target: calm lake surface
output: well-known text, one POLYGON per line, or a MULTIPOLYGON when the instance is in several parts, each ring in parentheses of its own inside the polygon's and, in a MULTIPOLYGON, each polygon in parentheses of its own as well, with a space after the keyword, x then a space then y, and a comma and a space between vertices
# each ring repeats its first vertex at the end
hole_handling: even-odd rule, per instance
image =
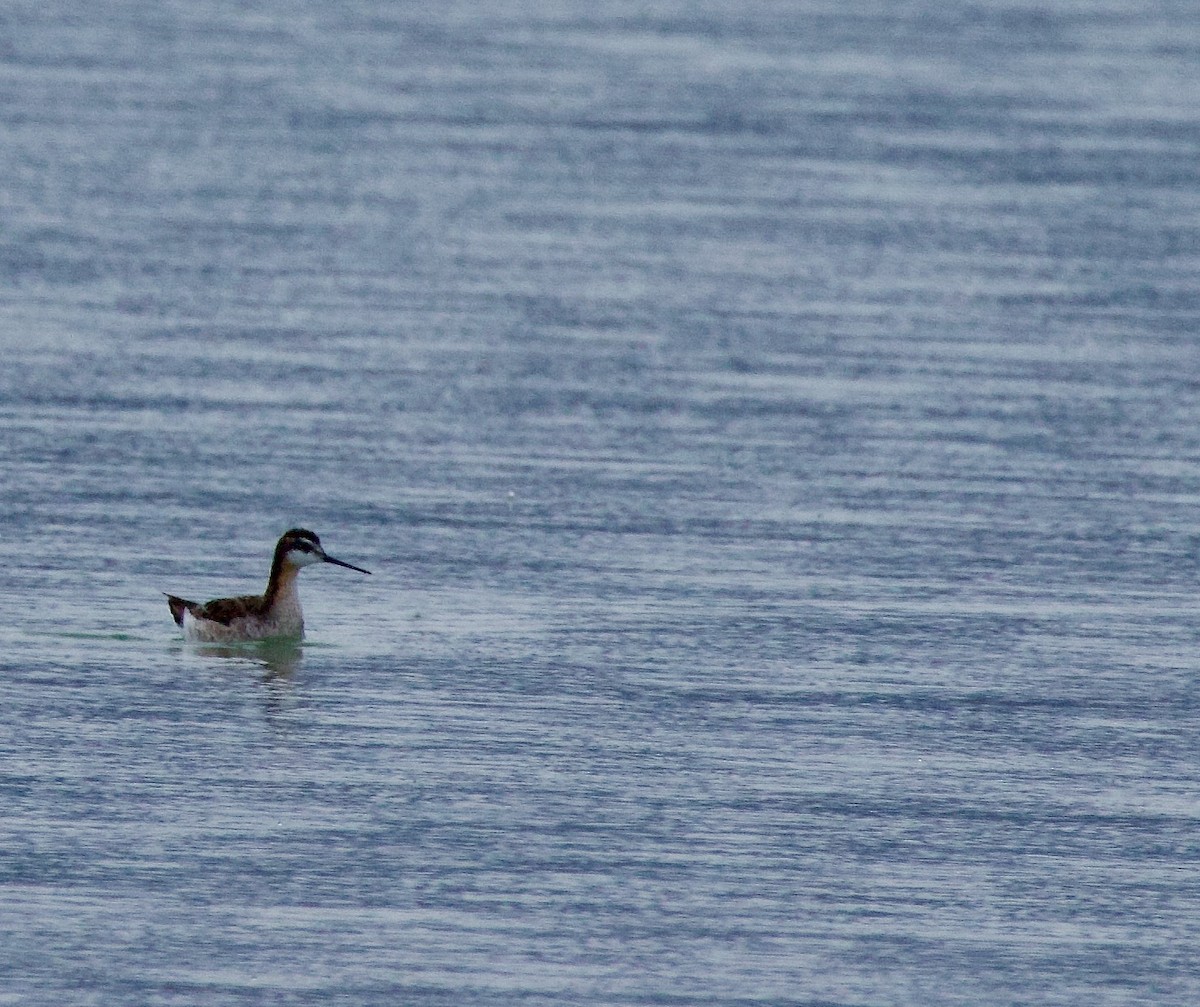
POLYGON ((0 15, 0 683, 0 1005, 703 1005, 1196 1004, 1200 999, 1200 39, 1191 2, 744 2, 242 3, 10 3, 0 15), (184 645, 160 592, 199 598, 261 590, 275 538, 293 524, 316 529, 332 554, 374 571, 306 570, 304 646, 222 650, 184 645))

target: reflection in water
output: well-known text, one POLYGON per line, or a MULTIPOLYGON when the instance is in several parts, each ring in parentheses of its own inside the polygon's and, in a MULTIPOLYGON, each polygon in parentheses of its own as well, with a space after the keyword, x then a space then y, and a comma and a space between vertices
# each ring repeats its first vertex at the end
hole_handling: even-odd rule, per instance
POLYGON ((207 656, 250 663, 262 669, 261 682, 266 690, 267 714, 280 712, 289 693, 294 675, 302 660, 302 642, 297 639, 279 638, 270 640, 228 644, 206 644, 195 647, 196 653, 207 656))

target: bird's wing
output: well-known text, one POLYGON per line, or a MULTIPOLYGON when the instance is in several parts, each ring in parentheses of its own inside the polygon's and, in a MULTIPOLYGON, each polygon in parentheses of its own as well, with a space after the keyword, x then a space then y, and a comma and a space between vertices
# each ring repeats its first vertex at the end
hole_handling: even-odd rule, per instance
POLYGON ((263 606, 263 599, 258 596, 244 596, 240 597, 216 599, 203 604, 189 607, 193 615, 197 618, 209 620, 224 625, 229 625, 236 619, 260 614, 263 606))

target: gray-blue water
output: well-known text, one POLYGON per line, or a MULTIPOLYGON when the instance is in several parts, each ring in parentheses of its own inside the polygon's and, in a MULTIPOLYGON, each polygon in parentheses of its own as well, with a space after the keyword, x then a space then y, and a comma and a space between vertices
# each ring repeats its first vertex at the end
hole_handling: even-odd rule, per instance
POLYGON ((1191 2, 740 2, 240 3, 10 2, 0 24, 0 1004, 305 1005, 1194 1004, 1200 1000, 1200 35, 1191 2), (201 599, 261 589, 276 536, 294 524, 314 528, 334 555, 375 571, 306 570, 307 644, 293 649, 221 651, 183 645, 160 591, 201 599))

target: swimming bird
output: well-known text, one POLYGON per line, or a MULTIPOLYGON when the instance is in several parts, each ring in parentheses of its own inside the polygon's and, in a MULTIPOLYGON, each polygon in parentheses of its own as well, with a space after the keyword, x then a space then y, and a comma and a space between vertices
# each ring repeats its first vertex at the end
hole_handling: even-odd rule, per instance
POLYGON ((366 574, 370 571, 331 557, 324 551, 316 534, 306 529, 293 528, 283 534, 276 546, 265 594, 215 599, 202 604, 168 594, 167 599, 173 618, 183 631, 185 639, 202 642, 225 642, 259 640, 281 637, 303 638, 303 616, 297 586, 298 574, 303 567, 322 561, 366 574))

